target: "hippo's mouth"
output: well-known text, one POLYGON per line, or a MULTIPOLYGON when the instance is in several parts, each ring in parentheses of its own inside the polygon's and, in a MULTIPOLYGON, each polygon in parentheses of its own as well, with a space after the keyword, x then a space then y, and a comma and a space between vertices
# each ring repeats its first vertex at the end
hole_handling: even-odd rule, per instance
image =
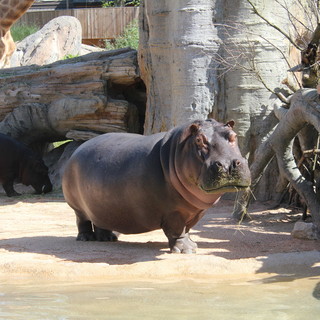
POLYGON ((219 186, 211 188, 208 188, 201 186, 200 187, 203 191, 209 194, 217 193, 236 192, 244 190, 248 188, 250 186, 248 185, 227 185, 219 187, 219 186))
POLYGON ((198 185, 200 189, 202 189, 205 193, 210 194, 218 193, 237 192, 245 189, 249 187, 251 183, 251 179, 250 175, 243 175, 238 172, 236 172, 231 175, 223 174, 216 176, 211 177, 207 175, 205 177, 198 185))
POLYGON ((35 193, 38 194, 44 194, 49 192, 52 191, 52 184, 50 183, 46 184, 40 185, 32 185, 35 190, 35 193))

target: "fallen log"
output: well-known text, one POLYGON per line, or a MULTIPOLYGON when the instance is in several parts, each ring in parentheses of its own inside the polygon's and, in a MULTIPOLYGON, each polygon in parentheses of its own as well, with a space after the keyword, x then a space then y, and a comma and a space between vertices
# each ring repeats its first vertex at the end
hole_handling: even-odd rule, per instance
POLYGON ((141 82, 137 62, 136 51, 127 48, 111 51, 96 52, 43 66, 32 66, 4 69, 0 70, 0 132, 10 135, 29 144, 49 142, 67 139, 86 140, 95 135, 113 131, 128 132, 141 132, 143 119, 139 119, 139 109, 144 108, 142 99, 133 101, 135 96, 141 96, 141 82))

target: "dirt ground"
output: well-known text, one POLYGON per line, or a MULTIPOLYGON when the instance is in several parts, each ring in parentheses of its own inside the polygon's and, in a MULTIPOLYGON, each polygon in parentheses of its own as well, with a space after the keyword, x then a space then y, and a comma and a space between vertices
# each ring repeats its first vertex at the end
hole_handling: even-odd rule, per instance
POLYGON ((97 279, 118 280, 149 278, 159 279, 164 278, 207 277, 236 276, 257 274, 288 275, 299 277, 303 275, 320 275, 320 241, 295 239, 290 235, 294 224, 302 215, 283 208, 270 210, 270 203, 255 203, 248 209, 252 219, 239 224, 231 217, 233 201, 223 200, 213 208, 209 210, 205 216, 192 230, 191 237, 199 246, 197 254, 169 254, 167 240, 162 230, 136 235, 120 235, 118 242, 113 243, 91 242, 79 242, 75 240, 77 232, 73 210, 65 202, 61 192, 54 192, 44 196, 26 194, 15 198, 8 198, 0 189, 0 279, 55 279, 63 281, 72 280, 92 281, 97 279))

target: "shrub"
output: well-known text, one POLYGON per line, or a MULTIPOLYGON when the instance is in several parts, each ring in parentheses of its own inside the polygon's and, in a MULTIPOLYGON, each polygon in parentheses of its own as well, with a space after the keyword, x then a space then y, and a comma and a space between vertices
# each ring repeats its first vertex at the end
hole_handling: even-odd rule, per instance
POLYGON ((11 34, 14 41, 20 41, 27 37, 28 36, 38 31, 39 29, 40 28, 35 25, 29 25, 18 23, 19 24, 14 24, 11 29, 11 34))
POLYGON ((102 7, 106 8, 109 7, 129 6, 140 6, 140 0, 117 0, 113 1, 109 0, 105 0, 103 1, 102 2, 102 7))
POLYGON ((126 27, 122 35, 115 39, 114 41, 106 40, 105 45, 105 46, 107 50, 111 50, 128 47, 135 49, 138 49, 139 39, 139 32, 138 21, 134 20, 131 24, 126 27))

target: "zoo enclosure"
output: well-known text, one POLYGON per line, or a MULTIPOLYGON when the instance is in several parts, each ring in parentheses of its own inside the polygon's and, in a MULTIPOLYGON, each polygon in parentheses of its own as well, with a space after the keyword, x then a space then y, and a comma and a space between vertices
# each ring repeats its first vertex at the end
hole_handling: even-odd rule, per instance
POLYGON ((108 39, 113 39, 122 34, 126 26, 136 19, 138 19, 139 13, 139 7, 114 7, 110 8, 91 8, 77 9, 55 10, 33 11, 29 11, 19 19, 19 23, 31 25, 36 25, 41 28, 49 21, 59 16, 71 16, 75 17, 80 21, 82 28, 82 37, 83 43, 96 45, 100 44, 101 40, 108 39))

